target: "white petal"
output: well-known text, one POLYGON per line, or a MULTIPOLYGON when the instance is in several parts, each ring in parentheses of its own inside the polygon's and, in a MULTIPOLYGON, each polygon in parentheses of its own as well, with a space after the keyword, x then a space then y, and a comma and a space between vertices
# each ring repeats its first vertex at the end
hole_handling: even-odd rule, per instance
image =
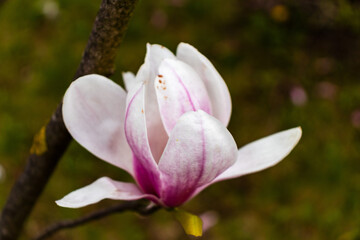
POLYGON ((239 149, 237 160, 234 165, 233 165, 214 180, 216 182, 228 179, 235 178, 247 174, 253 173, 267 168, 275 165, 287 156, 291 151, 297 144, 301 137, 302 131, 300 127, 298 127, 271 135, 248 144, 243 147, 239 149))
POLYGON ((123 200, 135 200, 143 198, 156 199, 154 196, 143 193, 135 184, 115 181, 107 177, 102 177, 91 184, 82 188, 75 190, 56 202, 60 206, 70 208, 78 208, 86 206, 92 204, 96 203, 104 199, 123 200))
POLYGON ((218 119, 226 126, 228 125, 230 119, 231 113, 231 99, 229 91, 223 79, 209 60, 196 49, 192 46, 188 44, 184 43, 180 43, 178 46, 176 55, 179 60, 183 61, 192 67, 197 72, 204 82, 208 92, 212 105, 212 115, 218 119))
POLYGON ((155 88, 157 95, 158 102, 160 110, 160 114, 166 130, 169 135, 179 118, 186 112, 191 111, 202 110, 210 114, 211 114, 211 103, 203 82, 195 71, 188 65, 178 60, 165 59, 159 67, 159 74, 155 82, 155 88))
POLYGON ((132 154, 125 137, 124 130, 124 125, 126 101, 126 93, 121 87, 103 76, 93 74, 85 76, 79 78, 71 84, 64 96, 62 109, 64 122, 68 130, 75 140, 92 153, 99 158, 126 170, 133 175, 132 154))
POLYGON ((172 52, 165 47, 157 44, 149 44, 148 42, 147 47, 147 51, 145 59, 145 62, 149 64, 150 68, 150 71, 152 82, 155 78, 157 74, 158 76, 158 70, 161 63, 164 59, 168 58, 172 59, 176 59, 176 58, 172 52))
POLYGON ((135 75, 131 72, 123 72, 122 74, 125 87, 127 91, 131 91, 129 90, 134 87, 137 83, 137 80, 135 75))
POLYGON ((237 154, 237 148, 234 139, 222 123, 215 118, 200 110, 196 112, 187 112, 179 119, 170 136, 168 143, 160 160, 159 164, 159 168, 162 174, 162 178, 163 190, 161 194, 161 198, 166 205, 171 207, 180 205, 199 187, 210 182, 235 162, 237 154))

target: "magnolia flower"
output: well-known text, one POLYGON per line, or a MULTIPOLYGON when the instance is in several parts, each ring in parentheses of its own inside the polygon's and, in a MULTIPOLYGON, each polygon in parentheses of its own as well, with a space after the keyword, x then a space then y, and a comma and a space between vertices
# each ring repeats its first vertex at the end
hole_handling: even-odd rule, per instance
POLYGON ((231 113, 231 101, 228 89, 224 81, 209 60, 190 45, 181 42, 177 49, 176 56, 166 48, 159 45, 147 45, 147 52, 144 63, 136 75, 128 72, 123 74, 127 92, 109 79, 95 74, 82 77, 73 82, 66 92, 63 102, 63 116, 65 124, 74 139, 97 157, 127 171, 135 179, 136 184, 117 181, 103 177, 88 185, 69 194, 56 203, 64 207, 76 208, 95 203, 103 199, 130 200, 145 198, 163 206, 172 208, 181 205, 192 198, 205 188, 213 183, 262 170, 276 164, 289 154, 301 137, 301 128, 294 128, 258 140, 238 149, 234 140, 227 128, 231 113))

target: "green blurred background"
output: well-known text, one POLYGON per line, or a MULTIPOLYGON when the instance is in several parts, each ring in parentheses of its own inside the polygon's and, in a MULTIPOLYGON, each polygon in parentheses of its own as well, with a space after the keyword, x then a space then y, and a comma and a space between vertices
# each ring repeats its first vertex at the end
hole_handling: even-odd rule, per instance
MULTIPOLYGON (((219 223, 206 233, 204 239, 360 239, 360 73, 360 1, 350 0, 287 0, 218 1, 212 0, 140 0, 118 53, 116 74, 111 79, 122 85, 121 71, 136 71, 143 62, 146 42, 162 44, 174 51, 179 41, 187 42, 195 46, 211 60, 228 84, 233 102, 233 114, 229 127, 239 147, 251 141, 278 131, 297 126, 303 127, 303 138, 293 152, 277 166, 262 172, 216 184, 207 189, 183 208, 198 214, 213 209, 219 217, 219 223)), ((4 170, 0 182, 0 207, 4 202, 14 181, 22 171, 34 134, 45 124, 70 83, 78 65, 101 1, 71 0, 7 0, 0 7, 0 164, 4 170)), ((124 172, 97 159, 74 142, 63 158, 27 223, 23 239, 34 237, 51 222, 65 218, 74 218, 115 202, 109 200, 81 209, 67 209, 58 207, 54 202, 72 190, 90 183, 101 176, 109 176, 118 180, 131 180, 124 172)), ((147 218, 141 218, 131 213, 117 215, 56 235, 51 239, 153 239, 157 240, 187 239, 181 228, 166 211, 161 211, 147 218)))

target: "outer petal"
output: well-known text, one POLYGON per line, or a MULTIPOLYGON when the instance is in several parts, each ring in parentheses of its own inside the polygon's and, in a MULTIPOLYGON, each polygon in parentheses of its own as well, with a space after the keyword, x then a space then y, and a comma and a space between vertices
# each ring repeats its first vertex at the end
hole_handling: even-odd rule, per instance
POLYGON ((134 154, 134 165, 135 177, 138 183, 145 193, 157 194, 160 187, 158 167, 152 155, 148 140, 148 136, 145 115, 146 110, 144 98, 145 99, 146 84, 140 83, 129 92, 127 100, 127 106, 125 122, 125 132, 127 140, 134 154))
POLYGON ((269 167, 273 166, 279 162, 288 155, 291 151, 297 144, 301 137, 302 131, 300 127, 298 127, 271 135, 248 144, 243 147, 239 149, 237 161, 228 169, 216 178, 214 181, 215 182, 238 177, 243 175, 260 171, 269 167))
POLYGON ((135 75, 131 72, 123 72, 122 74, 124 83, 125 85, 126 90, 128 91, 132 88, 137 84, 137 80, 135 75))
POLYGON ((196 189, 187 201, 188 201, 194 197, 211 184, 221 181, 233 178, 263 170, 276 164, 286 157, 296 145, 300 139, 302 134, 301 128, 297 127, 271 135, 248 144, 241 148, 240 148, 236 162, 230 167, 211 182, 196 189))
POLYGON ((149 86, 146 89, 146 110, 147 108, 146 117, 147 129, 150 147, 155 160, 158 161, 162 153, 168 139, 168 135, 166 133, 160 117, 160 113, 158 108, 157 99, 154 87, 154 83, 155 79, 158 74, 158 69, 162 61, 166 58, 171 58, 175 59, 173 53, 166 48, 162 46, 154 44, 154 45, 147 44, 147 51, 144 64, 139 71, 136 77, 149 86))
POLYGON ((78 208, 86 206, 92 204, 96 203, 104 199, 125 200, 135 200, 143 198, 147 198, 156 201, 156 197, 152 195, 145 194, 134 184, 115 181, 107 177, 102 177, 91 184, 82 188, 76 190, 70 193, 60 200, 56 201, 59 206, 71 208, 78 208))
POLYGON ((178 60, 165 59, 159 67, 159 74, 155 82, 155 89, 157 94, 158 102, 160 109, 160 114, 166 130, 169 135, 179 118, 186 112, 191 111, 195 111, 200 109, 210 114, 211 114, 211 103, 203 82, 195 71, 188 65, 178 60))
POLYGON ((72 83, 66 92, 64 97, 62 111, 65 124, 70 133, 76 141, 96 156, 127 171, 133 175, 132 158, 131 151, 127 143, 124 132, 124 124, 126 100, 126 93, 121 87, 110 80, 102 76, 93 74, 81 77, 72 83))
POLYGON ((194 68, 204 82, 211 100, 212 106, 212 115, 218 119, 226 126, 228 125, 230 119, 231 113, 231 99, 229 91, 224 81, 220 75, 208 59, 192 46, 188 44, 184 43, 179 43, 176 54, 178 59, 183 61, 194 68))
POLYGON ((178 206, 188 199, 197 188, 212 181, 212 180, 235 162, 237 154, 237 148, 234 139, 221 122, 204 112, 200 110, 199 111, 186 113, 181 117, 171 133, 168 143, 160 160, 159 164, 159 168, 162 174, 162 181, 163 187, 161 197, 165 205, 171 207, 178 206))

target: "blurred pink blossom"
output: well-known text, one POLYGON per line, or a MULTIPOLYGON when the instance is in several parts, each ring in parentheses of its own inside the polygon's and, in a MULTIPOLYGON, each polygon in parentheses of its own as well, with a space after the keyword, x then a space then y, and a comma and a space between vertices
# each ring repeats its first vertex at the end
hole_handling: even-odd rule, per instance
POLYGON ((218 214, 214 211, 208 211, 200 215, 201 220, 202 218, 203 226, 203 232, 209 231, 208 230, 217 224, 218 220, 218 214))
POLYGON ((356 109, 358 110, 353 111, 351 115, 351 122, 353 126, 354 127, 356 128, 360 128, 360 109, 356 109))
POLYGON ((307 94, 304 88, 300 86, 296 86, 292 88, 291 87, 290 94, 290 98, 292 103, 296 106, 304 106, 307 102, 307 94))

